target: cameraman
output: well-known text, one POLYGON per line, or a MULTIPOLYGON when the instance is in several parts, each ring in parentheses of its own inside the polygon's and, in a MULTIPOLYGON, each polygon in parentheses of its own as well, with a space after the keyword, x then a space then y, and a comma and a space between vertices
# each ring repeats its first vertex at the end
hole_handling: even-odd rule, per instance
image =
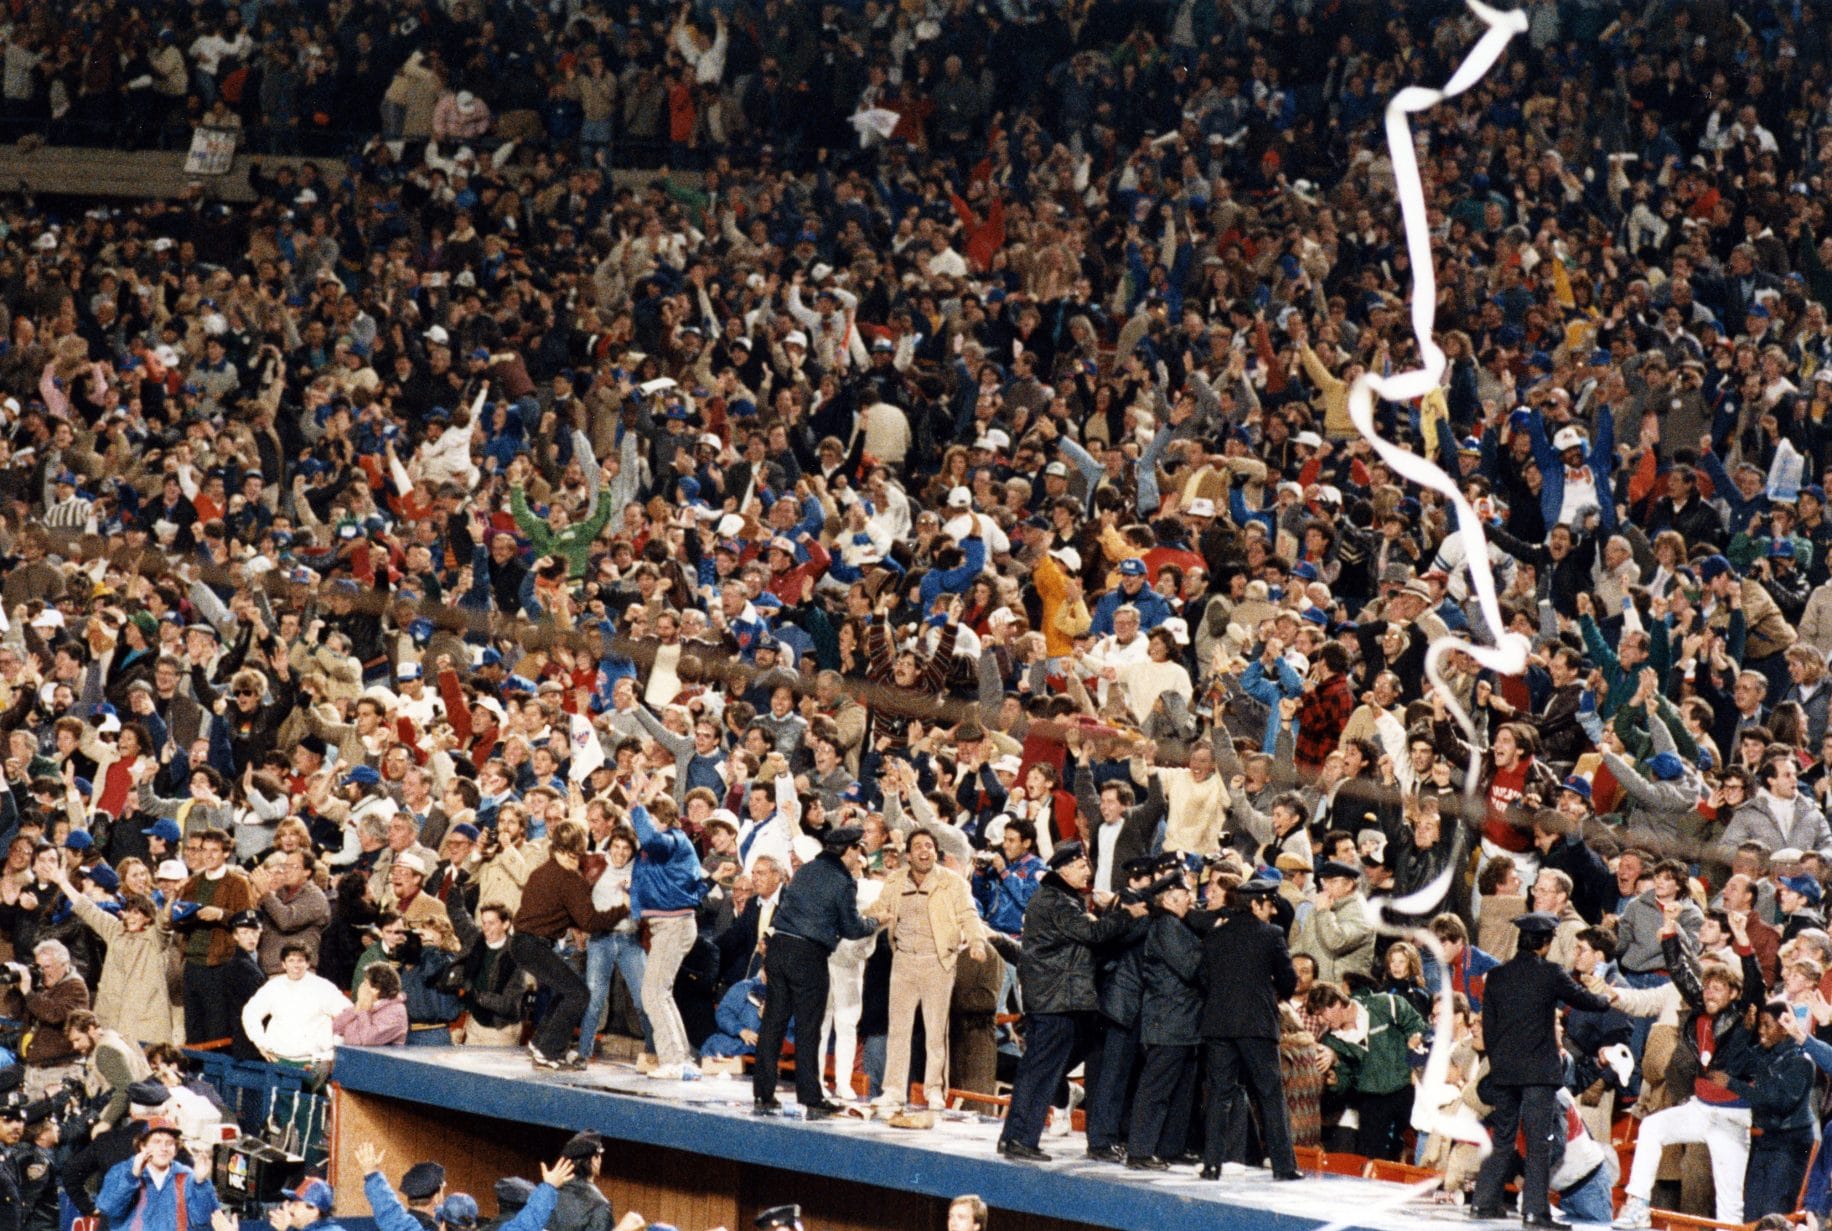
POLYGON ((106 1100, 96 1120, 92 1135, 98 1135, 119 1124, 129 1111, 128 1088, 151 1077, 151 1067, 138 1045, 126 1040, 115 1030, 103 1027, 96 1016, 87 1010, 79 1010, 70 1014, 64 1025, 64 1032, 72 1048, 84 1058, 83 1084, 89 1100, 106 1100))
POLYGON ((41 940, 33 949, 37 976, 35 988, 31 970, 10 962, 7 967, 18 974, 25 1003, 29 1038, 24 1057, 26 1069, 24 1088, 27 1100, 37 1100, 54 1091, 66 1077, 82 1075, 83 1059, 67 1038, 64 1027, 71 1014, 91 1007, 86 984, 72 971, 69 950, 58 940, 41 940))

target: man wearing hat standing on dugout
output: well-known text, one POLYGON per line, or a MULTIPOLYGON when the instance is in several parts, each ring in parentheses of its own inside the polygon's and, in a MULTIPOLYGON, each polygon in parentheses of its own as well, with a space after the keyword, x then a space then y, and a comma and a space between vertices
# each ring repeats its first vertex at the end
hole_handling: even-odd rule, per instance
POLYGON ((1549 1197, 1552 1140, 1560 1132, 1557 1097, 1564 1075, 1563 1055, 1557 1039, 1556 1014, 1560 1003, 1591 1012, 1606 1012, 1610 1002, 1583 989, 1568 972, 1547 960, 1546 954, 1557 931, 1558 919, 1543 912, 1530 912, 1513 921, 1520 934, 1517 955, 1487 975, 1483 1007, 1483 1042, 1490 1066, 1484 1093, 1493 1108, 1486 1124, 1496 1145, 1479 1170, 1470 1212, 1473 1219, 1497 1219, 1507 1216, 1502 1189, 1514 1164, 1513 1143, 1520 1132, 1525 1138, 1525 1165, 1521 1188, 1523 1225, 1532 1228, 1557 1228, 1569 1226, 1551 1217, 1549 1197))
POLYGON ((1094 948, 1119 936, 1134 918, 1143 917, 1149 909, 1143 900, 1130 902, 1099 919, 1088 913, 1084 897, 1092 880, 1092 866, 1080 841, 1057 845, 1049 860, 1049 870, 1025 911, 1019 977, 1026 994, 1023 1030, 1025 1045, 1013 1086, 1007 1119, 996 1149, 1001 1155, 1026 1161, 1047 1161, 1049 1156, 1038 1147, 1049 1102, 1062 1078, 1092 1042, 1091 1018, 1098 1004, 1094 978, 1094 948))
MULTIPOLYGON (((763 1115, 780 1109, 775 1093, 782 1048, 788 1023, 793 1017, 798 1038, 818 1038, 825 1014, 829 990, 829 959, 841 939, 863 939, 874 934, 880 925, 858 914, 855 879, 864 863, 863 831, 855 826, 831 830, 825 837, 821 854, 802 868, 783 890, 766 944, 765 969, 768 990, 758 1040, 753 1078, 754 1110, 763 1115)), ((811 1119, 825 1119, 843 1109, 825 1099, 821 1085, 821 1064, 800 1062, 796 1068, 797 1097, 811 1119)))

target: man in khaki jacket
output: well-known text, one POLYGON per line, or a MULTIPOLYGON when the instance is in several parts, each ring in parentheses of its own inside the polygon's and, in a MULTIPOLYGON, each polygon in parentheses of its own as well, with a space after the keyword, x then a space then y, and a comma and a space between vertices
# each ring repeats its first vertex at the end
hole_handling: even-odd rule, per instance
POLYGON ((889 1003, 889 1038, 881 1104, 900 1106, 908 1099, 908 1071, 915 1013, 919 1005, 924 1017, 926 1044, 924 1091, 931 1108, 942 1107, 947 1087, 947 1047, 950 1005, 958 956, 964 947, 976 962, 985 960, 985 931, 976 911, 968 882, 959 874, 938 864, 938 846, 932 832, 919 827, 907 837, 907 865, 892 872, 867 916, 885 923, 893 950, 889 1003))

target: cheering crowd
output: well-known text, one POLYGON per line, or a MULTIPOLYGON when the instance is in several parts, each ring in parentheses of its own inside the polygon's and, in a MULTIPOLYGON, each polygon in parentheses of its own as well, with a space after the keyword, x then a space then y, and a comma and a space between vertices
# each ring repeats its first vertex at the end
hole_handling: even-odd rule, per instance
MULTIPOLYGON (((1521 1214, 1647 1226, 1653 1207, 1741 1222, 1832 1205, 1831 1163, 1808 1170, 1832 1062, 1830 884, 1832 336, 1825 213, 1827 26, 1787 6, 1541 1, 1491 77, 1416 120, 1438 272, 1444 387, 1411 404, 1376 404, 1380 431, 1454 474, 1488 526, 1471 544, 1434 493, 1402 481, 1348 422, 1351 383, 1418 364, 1382 107, 1403 86, 1444 82, 1481 28, 1456 4, 1171 3, 763 4, 650 11, 504 4, 283 6, 24 4, 5 26, 7 119, 145 144, 169 124, 235 126, 325 160, 251 176, 258 204, 0 201, 0 537, 3 989, 25 1034, 0 1126, 75 1202, 169 1217, 164 1146, 82 1170, 53 1130, 79 1082, 114 1142, 187 1137, 182 1108, 129 1094, 155 1076, 178 1104, 180 1041, 324 1074, 342 1045, 529 1046, 538 1069, 574 1069, 627 1051, 659 1082, 750 1072, 757 1111, 777 1113, 775 1057, 796 1046, 796 1101, 822 1119, 864 1096, 915 1126, 952 1091, 1011 1095, 999 1151, 1035 1162, 1081 1106, 1090 1156, 1143 1170, 1261 1166, 1292 1179, 1296 1145, 1419 1163, 1494 1217, 1517 1120, 1559 1138, 1550 1158, 1527 1151, 1521 1214), (1504 625, 1534 644, 1526 672, 1499 678, 1457 653, 1426 678, 1434 639, 1495 636, 1470 596, 1474 552, 1496 572, 1504 625), (1526 1038, 1505 996, 1563 998, 1557 1036, 1526 1038), (1471 1128, 1486 1123, 1504 1149, 1479 1175, 1471 1128), (656 176, 619 184, 607 168, 656 154, 656 176), (1449 1029, 1448 1078, 1420 1076, 1449 1029), (1636 1125, 1627 1175, 1611 1144, 1636 1125)), ((30 1159, 0 1160, 27 1211, 30 1159)))

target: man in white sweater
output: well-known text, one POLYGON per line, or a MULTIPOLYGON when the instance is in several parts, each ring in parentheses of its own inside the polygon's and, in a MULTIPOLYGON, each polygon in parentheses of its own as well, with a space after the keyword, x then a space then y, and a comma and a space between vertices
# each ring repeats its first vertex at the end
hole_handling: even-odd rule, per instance
POLYGON ((290 942, 281 950, 282 973, 271 978, 244 1006, 242 1021, 248 1037, 267 1060, 309 1063, 331 1059, 335 1045, 332 1023, 339 1013, 353 1006, 347 996, 333 983, 313 973, 311 951, 304 943, 290 942))

